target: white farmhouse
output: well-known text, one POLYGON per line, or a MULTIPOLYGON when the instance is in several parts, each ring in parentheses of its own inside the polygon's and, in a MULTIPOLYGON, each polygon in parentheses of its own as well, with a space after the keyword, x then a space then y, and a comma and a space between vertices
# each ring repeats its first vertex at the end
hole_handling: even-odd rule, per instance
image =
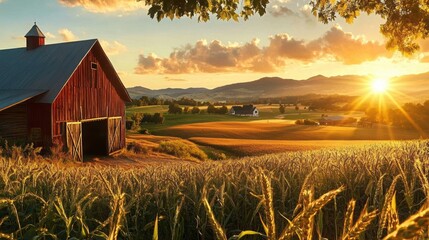
POLYGON ((251 105, 245 105, 241 106, 232 106, 229 112, 231 115, 242 116, 246 116, 259 117, 259 111, 255 106, 251 105))

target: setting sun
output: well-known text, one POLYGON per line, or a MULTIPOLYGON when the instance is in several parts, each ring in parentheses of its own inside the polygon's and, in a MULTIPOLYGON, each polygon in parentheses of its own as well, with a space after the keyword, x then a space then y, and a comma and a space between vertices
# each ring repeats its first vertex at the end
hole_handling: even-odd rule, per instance
POLYGON ((371 84, 372 91, 375 93, 383 93, 387 91, 389 87, 389 83, 387 79, 380 78, 378 79, 374 79, 371 84))

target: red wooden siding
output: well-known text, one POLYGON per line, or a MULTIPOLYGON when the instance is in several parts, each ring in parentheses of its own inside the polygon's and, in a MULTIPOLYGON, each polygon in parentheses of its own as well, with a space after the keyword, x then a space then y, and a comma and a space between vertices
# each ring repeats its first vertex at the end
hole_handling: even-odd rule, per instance
POLYGON ((25 140, 27 137, 27 103, 21 103, 5 110, 0 112, 0 137, 6 139, 14 141, 15 140, 25 140))
MULTIPOLYGON (((83 60, 62 90, 52 105, 53 139, 61 139, 61 124, 67 122, 75 122, 87 119, 110 117, 118 116, 122 117, 121 132, 121 136, 125 136, 125 104, 112 84, 103 68, 107 68, 106 59, 99 57, 98 49, 94 47, 83 60), (91 63, 97 63, 97 70, 92 70, 91 63)), ((122 147, 125 143, 125 137, 122 137, 122 147)))
POLYGON ((39 127, 42 135, 40 139, 32 139, 38 145, 43 143, 46 146, 50 146, 52 142, 51 135, 51 104, 45 103, 28 103, 28 133, 31 137, 33 128, 33 134, 39 127))

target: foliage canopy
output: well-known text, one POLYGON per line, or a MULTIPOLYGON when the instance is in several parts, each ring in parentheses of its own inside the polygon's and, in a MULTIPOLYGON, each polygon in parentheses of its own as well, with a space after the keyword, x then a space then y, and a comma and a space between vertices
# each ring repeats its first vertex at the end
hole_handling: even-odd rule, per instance
MULTIPOLYGON (((386 21, 380 26, 380 32, 387 38, 387 49, 398 50, 406 55, 410 55, 419 49, 418 40, 428 37, 429 31, 429 0, 318 0, 308 0, 314 15, 319 21, 326 23, 333 21, 339 16, 344 18, 347 22, 352 23, 361 13, 374 14, 378 15, 386 21)), ((257 14, 261 16, 265 14, 269 0, 176 0, 144 0, 146 5, 150 6, 148 14, 151 18, 156 18, 159 22, 164 18, 168 18, 172 19, 186 16, 191 18, 195 16, 201 21, 208 21, 211 15, 215 15, 217 19, 238 21, 240 18, 246 20, 251 16, 257 14)))

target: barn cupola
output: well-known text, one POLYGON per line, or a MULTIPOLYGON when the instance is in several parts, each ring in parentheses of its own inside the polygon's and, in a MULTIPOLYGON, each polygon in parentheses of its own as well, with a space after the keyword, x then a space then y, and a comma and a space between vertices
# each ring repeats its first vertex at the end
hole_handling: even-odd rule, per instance
POLYGON ((26 49, 28 50, 32 50, 44 45, 45 45, 45 37, 44 35, 38 27, 35 22, 33 27, 30 30, 25 36, 26 40, 26 49))

